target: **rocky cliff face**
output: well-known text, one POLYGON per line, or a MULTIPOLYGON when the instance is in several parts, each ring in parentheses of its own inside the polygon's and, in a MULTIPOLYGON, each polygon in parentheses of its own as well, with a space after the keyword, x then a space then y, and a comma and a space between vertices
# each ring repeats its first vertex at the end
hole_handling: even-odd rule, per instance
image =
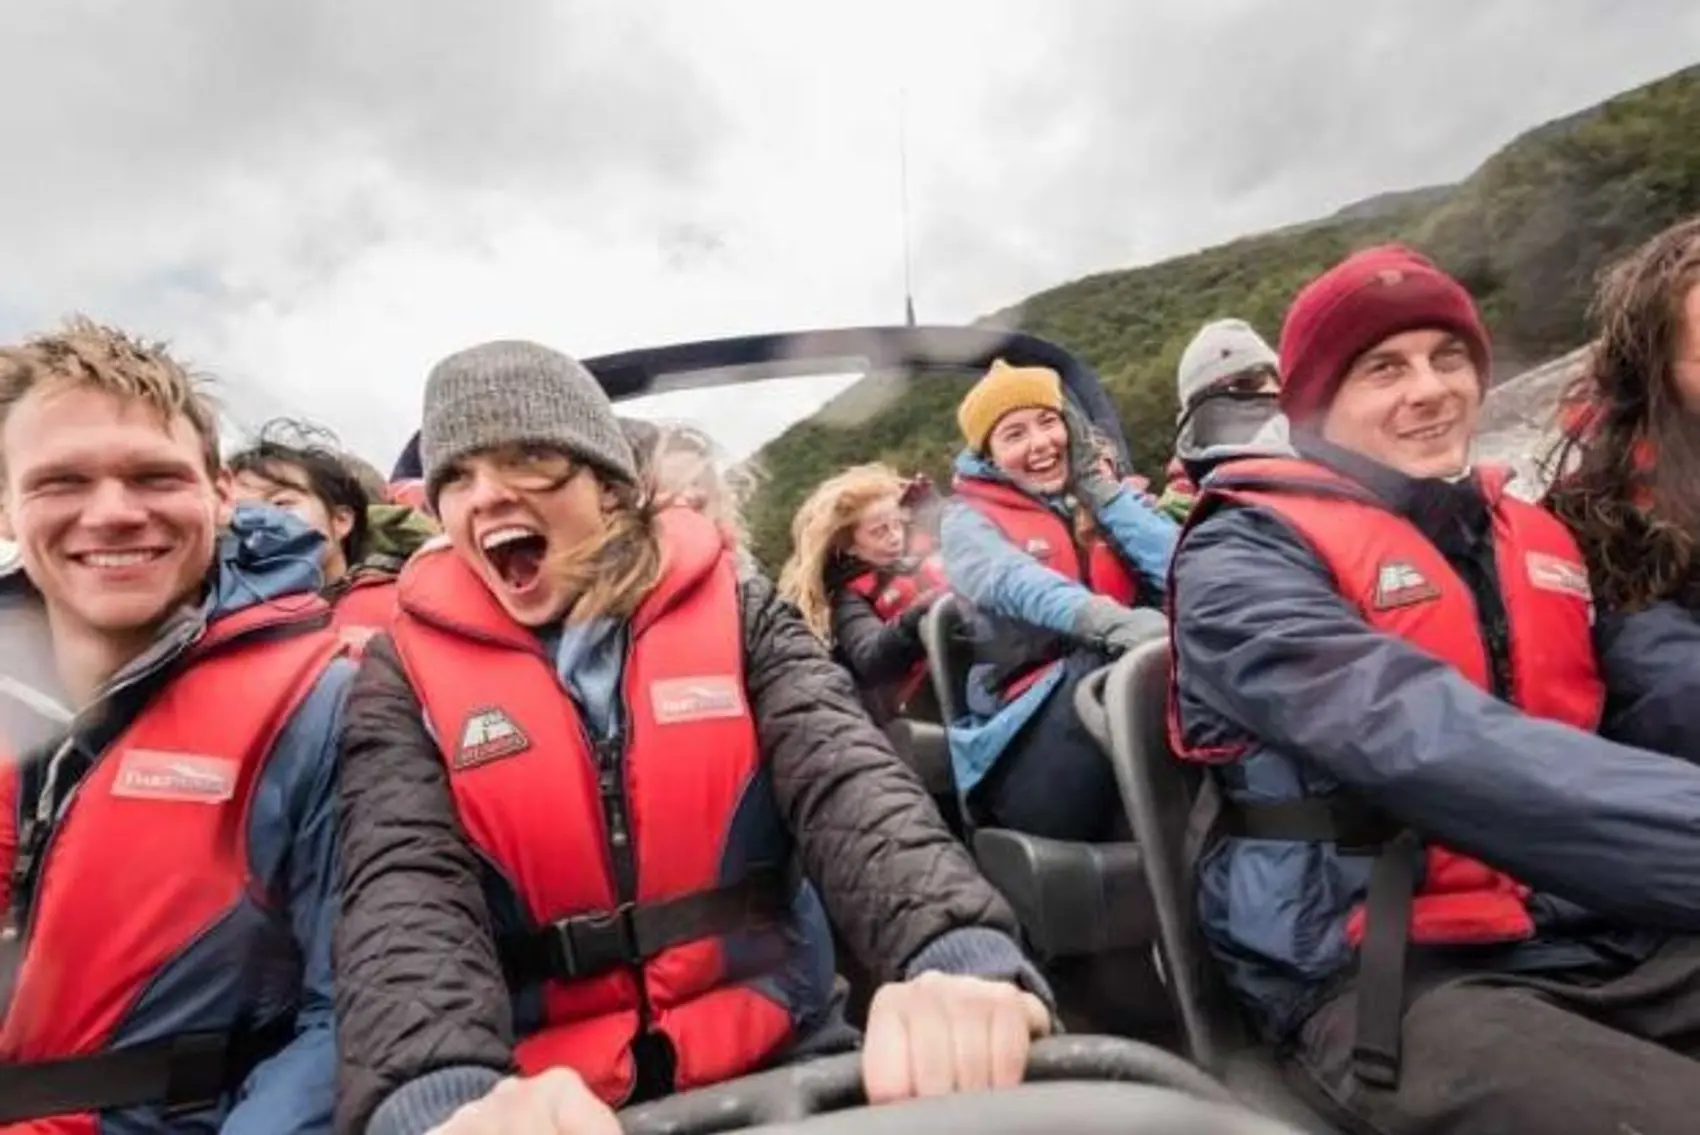
POLYGON ((1588 348, 1582 347, 1495 385, 1484 402, 1476 452, 1477 460, 1510 463, 1519 473, 1513 492, 1532 500, 1545 489, 1551 471, 1543 467, 1556 442, 1556 415, 1560 397, 1585 364, 1588 348))

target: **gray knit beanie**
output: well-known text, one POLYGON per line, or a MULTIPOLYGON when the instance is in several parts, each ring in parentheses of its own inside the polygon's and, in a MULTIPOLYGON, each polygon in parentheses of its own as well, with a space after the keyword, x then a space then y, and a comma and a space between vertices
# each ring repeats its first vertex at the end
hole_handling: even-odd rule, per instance
POLYGON ((445 472, 452 462, 477 451, 515 443, 552 445, 623 482, 638 483, 635 458, 604 390, 582 364, 558 351, 526 341, 495 341, 464 350, 443 359, 432 370, 426 382, 420 452, 428 498, 434 505, 445 472))
POLYGON ((1227 378, 1263 367, 1278 368, 1278 356, 1265 340, 1244 320, 1224 319, 1205 324, 1184 351, 1178 367, 1177 388, 1181 416, 1184 417, 1191 402, 1211 386, 1227 378))

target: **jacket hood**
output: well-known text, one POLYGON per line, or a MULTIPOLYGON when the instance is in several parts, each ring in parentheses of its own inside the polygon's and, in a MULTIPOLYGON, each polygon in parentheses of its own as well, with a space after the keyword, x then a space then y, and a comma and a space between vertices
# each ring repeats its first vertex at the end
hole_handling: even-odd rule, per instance
POLYGON ((325 544, 322 536, 288 512, 264 506, 246 505, 236 508, 227 528, 221 532, 215 549, 211 591, 205 612, 209 618, 225 616, 288 596, 316 594, 323 584, 322 560, 325 544))
POLYGON ((359 564, 353 565, 353 570, 370 569, 396 575, 408 559, 437 534, 437 528, 425 514, 403 505, 372 505, 367 511, 368 531, 366 552, 359 564))
MULTIPOLYGON (((323 538, 291 514, 268 507, 247 505, 239 507, 215 544, 214 563, 203 592, 166 616, 156 633, 154 644, 107 683, 151 668, 189 648, 213 619, 295 595, 314 596, 322 577, 323 538)), ((24 748, 60 729, 72 714, 51 674, 53 650, 42 598, 18 564, 0 567, 0 633, 13 649, 0 670, 0 737, 24 748)))

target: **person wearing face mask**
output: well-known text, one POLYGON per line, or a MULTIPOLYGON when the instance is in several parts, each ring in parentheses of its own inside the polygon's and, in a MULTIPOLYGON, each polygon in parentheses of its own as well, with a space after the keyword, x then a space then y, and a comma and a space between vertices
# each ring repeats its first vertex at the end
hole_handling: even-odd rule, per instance
POLYGON ((60 331, 0 350, 0 535, 17 542, 17 564, 0 575, 0 667, 29 685, 1 684, 0 767, 0 1129, 15 1135, 96 1135, 101 1132, 317 1133, 330 1131, 336 1064, 331 994, 331 928, 336 907, 335 768, 343 702, 353 674, 315 590, 324 540, 293 517, 272 509, 237 508, 221 518, 216 416, 186 369, 159 346, 79 318, 60 331), (35 713, 22 733, 6 702, 35 713))
POLYGON ((1159 508, 1183 523, 1192 506, 1198 484, 1216 463, 1245 452, 1277 411, 1278 365, 1277 355, 1249 324, 1239 319, 1221 319, 1204 325, 1182 354, 1177 375, 1179 411, 1175 448, 1159 508))
POLYGON ((303 424, 279 420, 262 429, 257 442, 229 457, 222 486, 225 498, 235 504, 266 505, 288 511, 324 537, 320 592, 333 606, 334 621, 347 642, 356 649, 377 630, 387 626, 395 610, 394 582, 403 562, 432 536, 431 526, 418 512, 373 498, 345 454, 313 436, 317 431, 303 424))
MULTIPOLYGON (((1049 1030, 1048 992, 1017 946, 1015 917, 948 832, 922 787, 863 711, 848 677, 764 577, 741 567, 712 521, 687 508, 651 506, 630 445, 597 381, 574 359, 533 343, 496 341, 442 360, 427 379, 421 445, 427 490, 447 540, 414 556, 401 575, 397 621, 367 647, 345 728, 340 821, 346 844, 337 955, 342 1064, 339 1129, 376 1135, 494 1130, 520 1101, 550 1099, 569 1071, 591 1089, 595 1127, 612 1107, 711 1084, 856 1041, 833 1001, 832 924, 884 984, 874 995, 863 1053, 866 1090, 875 1102, 1018 1082, 1031 1035, 1049 1030), (496 1088, 516 1068, 524 1079, 496 1088)), ((579 1131, 557 1111, 555 1131, 579 1131)))
POLYGON ((862 691, 877 724, 901 715, 937 721, 938 713, 928 682, 927 659, 919 625, 934 601, 948 589, 939 557, 915 558, 910 551, 910 518, 902 503, 909 485, 888 467, 878 464, 853 467, 820 484, 799 509, 792 524, 793 552, 781 572, 780 595, 796 605, 812 632, 832 646, 862 691))
POLYGON ((1355 254, 1302 289, 1288 313, 1281 340, 1282 401, 1296 458, 1245 458, 1220 466, 1205 481, 1173 562, 1171 741, 1176 754, 1209 772, 1198 822, 1210 830, 1198 867, 1198 906, 1206 937, 1240 1000, 1310 1092, 1385 1133, 1676 1131, 1692 1129, 1700 1083, 1700 767, 1597 736, 1605 686, 1591 634, 1594 608, 1583 558, 1568 530, 1546 511, 1505 493, 1506 471, 1470 465, 1469 450, 1489 370, 1489 338, 1465 288, 1413 251, 1390 245, 1355 254))
POLYGON ((970 808, 991 823, 1056 839, 1108 840, 1123 820, 1112 770, 1075 715, 1072 690, 1081 678, 1161 625, 1157 614, 1177 527, 1125 486, 1100 474, 1087 430, 1065 403, 1058 373, 1045 368, 1011 366, 999 359, 964 399, 957 415, 968 448, 956 459, 955 490, 943 516, 942 543, 946 572, 953 589, 972 605, 976 663, 968 681, 969 720, 949 723, 956 781, 970 808))

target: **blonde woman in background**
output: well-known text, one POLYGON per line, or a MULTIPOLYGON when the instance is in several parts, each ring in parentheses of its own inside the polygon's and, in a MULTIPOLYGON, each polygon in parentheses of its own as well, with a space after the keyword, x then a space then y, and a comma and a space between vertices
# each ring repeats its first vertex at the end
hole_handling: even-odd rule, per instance
POLYGON ((797 512, 792 525, 793 551, 780 576, 780 594, 797 606, 810 629, 833 648, 855 680, 877 721, 885 722, 900 714, 935 719, 939 716, 927 683, 926 656, 919 624, 932 603, 947 587, 938 558, 917 558, 910 553, 910 518, 902 500, 910 484, 884 464, 869 464, 850 468, 819 485, 797 512))
POLYGON ((683 507, 698 512, 712 521, 746 566, 753 566, 743 509, 761 478, 751 463, 724 467, 723 454, 712 438, 699 429, 683 424, 653 423, 635 419, 621 419, 621 426, 637 459, 645 491, 656 508, 683 507))

